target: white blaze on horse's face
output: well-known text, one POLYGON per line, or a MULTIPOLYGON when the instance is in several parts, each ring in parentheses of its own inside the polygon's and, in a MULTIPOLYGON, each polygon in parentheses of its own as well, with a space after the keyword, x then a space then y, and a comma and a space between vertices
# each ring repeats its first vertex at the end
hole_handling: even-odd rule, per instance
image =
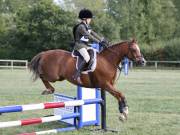
POLYGON ((138 45, 137 46, 137 42, 136 44, 135 42, 131 44, 130 49, 133 59, 137 61, 139 57, 140 59, 141 56, 140 49, 138 45))
POLYGON ((137 43, 133 43, 134 45, 133 44, 134 48, 134 49, 136 53, 136 59, 140 58, 142 56, 140 50, 139 45, 138 47, 137 43))
POLYGON ((138 45, 135 43, 134 44, 134 45, 138 52, 140 53, 140 49, 138 45))
POLYGON ((131 48, 131 52, 133 56, 132 56, 134 60, 138 63, 141 63, 139 64, 143 65, 145 64, 145 60, 142 55, 140 51, 140 49, 137 43, 135 42, 133 42, 130 48, 131 48))

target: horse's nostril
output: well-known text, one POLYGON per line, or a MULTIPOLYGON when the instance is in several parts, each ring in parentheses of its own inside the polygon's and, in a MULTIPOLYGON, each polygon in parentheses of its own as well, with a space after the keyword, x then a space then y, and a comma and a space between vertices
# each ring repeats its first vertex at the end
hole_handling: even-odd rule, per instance
POLYGON ((142 65, 145 66, 146 65, 146 61, 143 57, 142 61, 142 65))

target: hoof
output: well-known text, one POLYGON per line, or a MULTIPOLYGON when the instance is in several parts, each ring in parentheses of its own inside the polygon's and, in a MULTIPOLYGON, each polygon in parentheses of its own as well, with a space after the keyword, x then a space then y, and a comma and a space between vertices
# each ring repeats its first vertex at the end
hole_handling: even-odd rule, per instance
POLYGON ((128 119, 128 107, 126 107, 123 109, 123 113, 120 113, 119 119, 124 122, 125 121, 128 119))
POLYGON ((45 90, 40 94, 42 95, 46 95, 53 94, 55 92, 51 90, 45 90))
POLYGON ((123 122, 125 122, 127 120, 124 114, 122 113, 120 113, 119 120, 123 122))

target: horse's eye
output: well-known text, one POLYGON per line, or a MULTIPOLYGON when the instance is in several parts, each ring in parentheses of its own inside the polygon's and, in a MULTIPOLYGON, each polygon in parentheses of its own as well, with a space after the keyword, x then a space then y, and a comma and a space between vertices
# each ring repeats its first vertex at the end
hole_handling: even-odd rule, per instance
POLYGON ((136 48, 131 48, 131 49, 134 53, 136 50, 136 48))
POLYGON ((134 48, 133 51, 134 51, 138 50, 134 48))

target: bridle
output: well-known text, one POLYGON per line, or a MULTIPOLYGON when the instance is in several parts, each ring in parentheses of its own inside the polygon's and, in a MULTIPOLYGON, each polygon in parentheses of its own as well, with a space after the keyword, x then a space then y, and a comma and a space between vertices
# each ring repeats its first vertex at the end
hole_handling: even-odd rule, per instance
MULTIPOLYGON (((132 57, 133 56, 134 57, 130 60, 135 61, 140 58, 142 59, 143 57, 142 53, 140 56, 135 56, 133 53, 134 49, 130 46, 133 46, 131 45, 132 43, 131 42, 127 42, 128 46, 128 51, 127 55, 124 56, 127 57, 128 57, 130 53, 132 57)), ((118 53, 110 48, 111 44, 110 46, 105 46, 105 48, 109 50, 109 51, 113 53, 117 56, 119 56, 118 53)))
MULTIPOLYGON (((124 56, 127 57, 128 57, 130 53, 132 57, 133 56, 134 57, 130 60, 134 61, 137 61, 139 59, 143 59, 143 55, 142 54, 139 56, 135 56, 133 53, 134 49, 130 46, 133 46, 131 45, 132 43, 131 42, 127 42, 128 46, 128 51, 127 55, 124 56)), ((107 48, 108 50, 109 51, 116 55, 117 56, 119 56, 118 53, 110 48, 111 44, 110 46, 105 46, 106 50, 107 48)), ((121 68, 118 64, 118 66, 116 66, 119 71, 121 72, 122 68, 122 66, 121 68)))
POLYGON ((130 59, 133 61, 137 61, 139 59, 143 59, 143 55, 142 54, 138 56, 135 56, 133 52, 135 50, 130 46, 132 46, 130 42, 128 42, 128 52, 126 56, 127 58, 129 55, 129 54, 134 57, 130 59))
MULTIPOLYGON (((142 53, 141 55, 136 57, 136 55, 135 57, 133 53, 134 49, 130 46, 132 46, 131 43, 132 42, 127 42, 128 46, 128 52, 126 56, 125 57, 129 56, 130 53, 132 57, 133 55, 133 59, 130 59, 134 61, 135 61, 140 58, 142 59, 143 57, 142 53)), ((110 48, 111 44, 110 46, 105 46, 106 50, 107 48, 109 52, 110 51, 111 52, 117 56, 119 56, 118 53, 110 48)), ((114 65, 119 71, 119 76, 118 74, 117 80, 118 80, 121 74, 122 68, 122 66, 116 65, 118 66, 114 65)))

